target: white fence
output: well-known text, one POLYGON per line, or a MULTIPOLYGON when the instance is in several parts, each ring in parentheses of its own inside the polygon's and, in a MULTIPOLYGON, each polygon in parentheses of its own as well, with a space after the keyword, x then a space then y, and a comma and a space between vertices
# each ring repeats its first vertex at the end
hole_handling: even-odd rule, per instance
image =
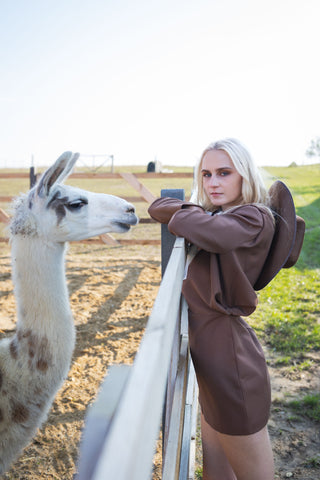
POLYGON ((96 401, 88 412, 83 436, 76 480, 148 480, 152 478, 153 459, 160 430, 163 425, 163 447, 162 480, 186 480, 194 478, 194 469, 197 405, 197 386, 188 348, 187 319, 187 308, 181 293, 185 264, 185 240, 177 237, 159 291, 138 352, 132 366, 121 365, 111 367, 96 401))

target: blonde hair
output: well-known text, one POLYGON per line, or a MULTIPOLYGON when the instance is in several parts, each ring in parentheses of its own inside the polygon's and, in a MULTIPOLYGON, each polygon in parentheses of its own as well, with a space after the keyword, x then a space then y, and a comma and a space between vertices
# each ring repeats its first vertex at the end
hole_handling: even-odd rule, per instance
POLYGON ((269 196, 259 171, 250 154, 246 147, 236 139, 231 138, 227 138, 210 144, 203 152, 197 165, 195 175, 196 186, 193 198, 195 202, 201 205, 205 210, 212 211, 217 210, 217 207, 213 206, 203 187, 202 164, 204 157, 207 152, 214 150, 222 150, 226 152, 232 161, 235 168, 242 178, 242 199, 241 204, 258 204, 269 207, 269 196))

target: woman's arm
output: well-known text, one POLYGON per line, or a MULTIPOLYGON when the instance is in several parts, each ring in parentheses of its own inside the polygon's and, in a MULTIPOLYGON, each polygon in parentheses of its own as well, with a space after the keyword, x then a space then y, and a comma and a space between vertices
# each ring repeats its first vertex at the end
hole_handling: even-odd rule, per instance
POLYGON ((170 220, 173 214, 179 210, 186 208, 191 208, 196 209, 200 211, 203 211, 202 207, 196 205, 190 202, 186 202, 181 200, 169 197, 165 197, 163 198, 159 198, 152 203, 148 208, 148 212, 151 217, 161 223, 169 223, 170 220))
POLYGON ((262 230, 266 222, 271 235, 274 229, 271 217, 262 213, 256 206, 250 205, 243 205, 223 214, 209 215, 203 210, 198 208, 186 208, 178 210, 172 215, 168 225, 169 231, 175 235, 183 237, 200 248, 209 252, 218 253, 225 253, 239 247, 254 244, 255 240, 262 230))

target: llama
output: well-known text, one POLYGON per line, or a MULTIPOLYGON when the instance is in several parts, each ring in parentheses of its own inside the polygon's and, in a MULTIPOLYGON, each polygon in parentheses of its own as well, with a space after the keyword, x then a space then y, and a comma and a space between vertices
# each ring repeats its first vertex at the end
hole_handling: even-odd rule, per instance
POLYGON ((11 224, 12 266, 12 275, 17 306, 17 326, 15 336, 0 340, 0 473, 6 471, 25 446, 29 443, 46 418, 55 396, 68 374, 75 341, 75 331, 68 296, 65 274, 64 257, 66 242, 80 240, 112 231, 117 232, 125 232, 138 222, 133 206, 122 199, 112 195, 93 193, 62 184, 63 180, 69 175, 79 155, 65 152, 42 176, 37 184, 26 194, 17 199, 11 224))

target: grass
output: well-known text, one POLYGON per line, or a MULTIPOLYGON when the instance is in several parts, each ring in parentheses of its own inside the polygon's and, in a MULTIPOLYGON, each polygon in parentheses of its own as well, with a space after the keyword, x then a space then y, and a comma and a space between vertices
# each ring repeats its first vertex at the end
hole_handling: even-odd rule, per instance
POLYGON ((309 394, 298 400, 297 399, 287 402, 287 406, 289 406, 294 412, 300 416, 305 416, 315 422, 320 423, 320 394, 309 394))
POLYGON ((306 467, 311 468, 320 468, 320 455, 317 455, 314 457, 307 458, 304 464, 306 467))
POLYGON ((195 476, 196 480, 202 480, 203 474, 203 469, 204 468, 200 467, 196 469, 195 472, 195 476))
POLYGON ((274 280, 258 294, 259 300, 259 306, 255 313, 250 317, 250 323, 256 330, 259 337, 275 352, 279 355, 279 362, 302 369, 308 369, 313 364, 305 359, 305 353, 320 350, 320 306, 318 293, 320 289, 320 165, 313 165, 304 167, 268 168, 267 170, 273 180, 277 178, 285 182, 292 192, 298 215, 302 216, 306 223, 306 231, 303 247, 299 260, 295 266, 290 269, 282 269, 274 280))
POLYGON ((278 275, 259 295, 259 306, 255 314, 251 316, 251 323, 258 333, 273 350, 288 356, 297 357, 307 352, 320 349, 320 330, 319 317, 320 313, 318 293, 320 288, 320 269, 302 269, 292 267, 291 271, 283 269, 278 275))

